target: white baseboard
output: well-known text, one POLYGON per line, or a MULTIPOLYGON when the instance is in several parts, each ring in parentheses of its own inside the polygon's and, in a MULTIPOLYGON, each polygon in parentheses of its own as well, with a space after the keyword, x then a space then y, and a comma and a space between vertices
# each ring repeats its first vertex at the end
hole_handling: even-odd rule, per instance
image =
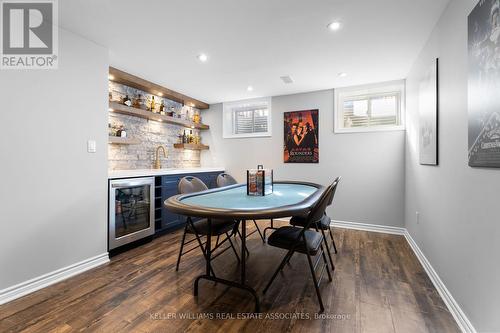
POLYGON ((428 260, 418 246, 407 230, 404 235, 404 236, 417 257, 424 268, 435 287, 449 310, 463 333, 475 333, 477 332, 461 308, 443 282, 428 260))
POLYGON ((84 272, 98 266, 109 262, 109 256, 107 252, 102 254, 82 261, 74 264, 26 281, 8 288, 0 290, 0 305, 21 297, 73 276, 84 272))
POLYGON ((353 222, 333 220, 331 224, 333 227, 359 230, 375 232, 391 234, 404 235, 407 229, 400 227, 388 226, 353 222))
POLYGON ((406 228, 399 227, 385 226, 371 224, 340 221, 332 221, 332 225, 333 227, 385 233, 392 234, 403 235, 410 246, 434 285, 443 300, 443 301, 454 318, 462 332, 467 333, 475 333, 477 332, 463 311, 430 263, 409 233, 406 228))

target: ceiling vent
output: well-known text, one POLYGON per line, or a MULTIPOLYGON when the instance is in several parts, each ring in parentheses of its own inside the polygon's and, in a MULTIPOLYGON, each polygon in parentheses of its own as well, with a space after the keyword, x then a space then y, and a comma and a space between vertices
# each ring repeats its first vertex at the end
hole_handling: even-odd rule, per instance
POLYGON ((288 76, 282 76, 280 77, 282 81, 286 84, 290 84, 294 82, 294 81, 291 77, 287 75, 288 76))

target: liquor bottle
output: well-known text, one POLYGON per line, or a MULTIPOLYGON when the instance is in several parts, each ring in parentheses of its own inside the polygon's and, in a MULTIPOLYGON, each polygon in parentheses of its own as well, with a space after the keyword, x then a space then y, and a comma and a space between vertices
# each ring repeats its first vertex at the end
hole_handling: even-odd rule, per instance
POLYGON ((193 143, 193 137, 192 130, 190 130, 189 139, 189 143, 193 143))
POLYGON ((162 100, 159 108, 160 114, 164 115, 165 113, 165 105, 163 100, 162 100))
POLYGON ((131 106, 132 103, 128 95, 128 93, 124 99, 123 103, 128 106, 131 106))
POLYGON ((182 142, 183 144, 187 143, 187 139, 186 130, 184 130, 182 137, 182 142))
POLYGON ((153 113, 155 113, 156 104, 154 98, 154 97, 153 95, 150 103, 150 108, 153 113))

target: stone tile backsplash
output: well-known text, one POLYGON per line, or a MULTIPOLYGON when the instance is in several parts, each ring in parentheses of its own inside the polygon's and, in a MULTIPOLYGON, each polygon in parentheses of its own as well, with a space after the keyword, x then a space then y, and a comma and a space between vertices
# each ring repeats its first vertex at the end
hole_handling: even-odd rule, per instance
MULTIPOLYGON (((160 145, 164 145, 167 149, 167 158, 161 157, 162 167, 171 168, 179 168, 200 167, 200 150, 187 150, 174 148, 173 144, 178 142, 179 136, 183 130, 192 130, 176 125, 163 123, 131 116, 109 112, 109 122, 112 126, 117 127, 123 126, 127 133, 127 137, 136 139, 141 142, 136 145, 130 145, 108 144, 108 170, 140 169, 147 169, 152 167, 155 157, 155 149, 160 145)), ((134 96, 138 91, 132 88, 110 82, 110 91, 113 91, 113 96, 117 93, 125 90, 130 97, 134 96)), ((176 102, 164 99, 164 104, 178 108, 182 108, 182 105, 176 102)), ((197 130, 193 130, 193 134, 197 134, 197 130)), ((140 92, 143 96, 148 94, 140 92)))

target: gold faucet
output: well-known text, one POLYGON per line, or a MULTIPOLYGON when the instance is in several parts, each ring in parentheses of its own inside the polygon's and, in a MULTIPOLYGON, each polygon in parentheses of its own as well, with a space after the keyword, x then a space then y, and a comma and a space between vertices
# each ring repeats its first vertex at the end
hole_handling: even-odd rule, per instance
POLYGON ((156 148, 155 160, 154 165, 154 169, 161 169, 161 163, 160 159, 159 152, 161 149, 163 152, 163 154, 165 158, 167 157, 167 153, 165 147, 161 145, 156 148))

